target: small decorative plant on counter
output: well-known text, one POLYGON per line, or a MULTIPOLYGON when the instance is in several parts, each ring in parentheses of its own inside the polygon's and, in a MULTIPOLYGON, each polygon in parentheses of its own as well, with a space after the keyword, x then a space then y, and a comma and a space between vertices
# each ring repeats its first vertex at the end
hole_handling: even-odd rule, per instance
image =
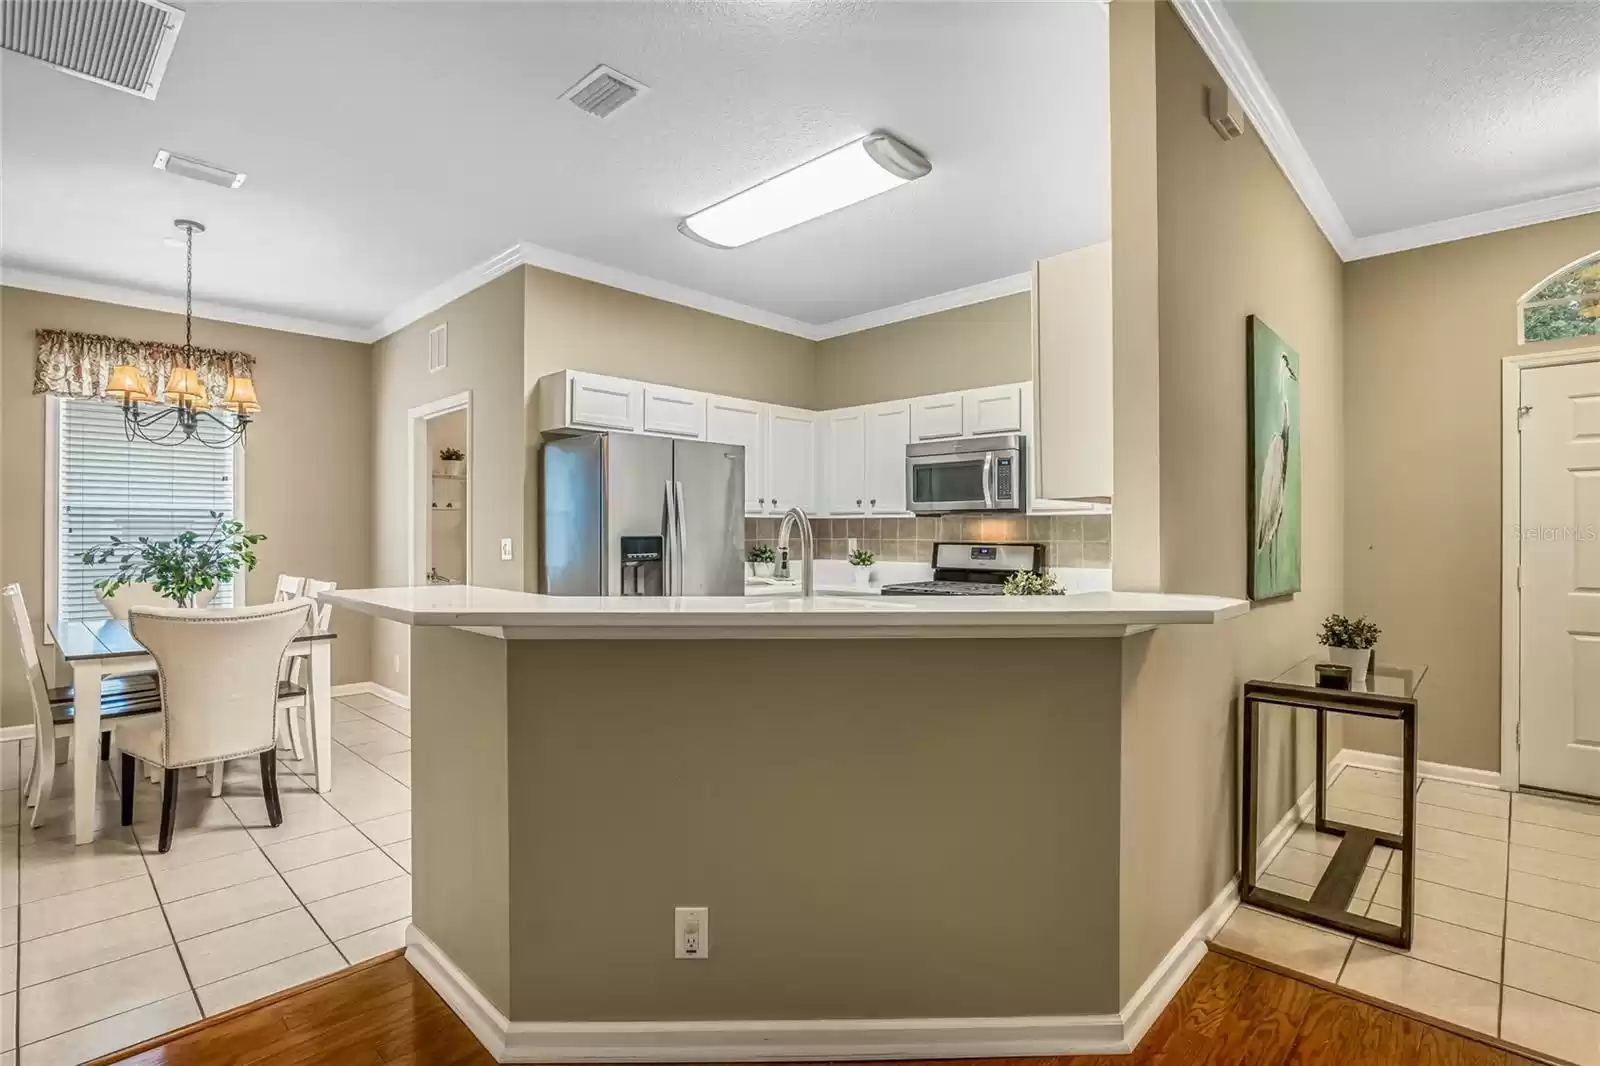
POLYGON ((1365 681, 1373 654, 1372 650, 1381 632, 1380 628, 1363 615, 1354 620, 1339 614, 1331 614, 1324 621, 1317 641, 1328 648, 1329 660, 1335 664, 1349 667, 1352 673, 1352 682, 1358 684, 1365 681))
POLYGON ((857 548, 851 551, 848 556, 848 561, 852 567, 852 574, 855 585, 866 586, 870 584, 872 568, 876 561, 874 553, 866 549, 857 548))
POLYGON ((776 559, 776 553, 773 547, 768 544, 762 543, 753 545, 748 549, 747 557, 752 566, 752 575, 759 578, 769 578, 773 576, 776 559))
POLYGON ((1008 576, 1002 587, 1003 594, 1011 596, 1057 595, 1065 595, 1065 590, 1058 587, 1055 575, 1047 573, 1043 574, 1024 570, 1019 570, 1008 576))
POLYGON ((254 547, 267 538, 262 534, 246 532, 241 522, 210 511, 213 527, 204 534, 188 530, 167 541, 141 537, 133 542, 114 536, 106 543, 82 553, 81 562, 85 565, 102 565, 112 561, 118 567, 115 573, 94 583, 97 590, 108 599, 122 586, 134 583, 149 583, 156 593, 183 607, 197 606, 196 599, 209 601, 210 593, 242 571, 252 571, 258 563, 254 547))
POLYGON ((441 465, 441 473, 453 476, 461 475, 466 454, 461 449, 453 447, 444 447, 439 450, 439 458, 441 465))

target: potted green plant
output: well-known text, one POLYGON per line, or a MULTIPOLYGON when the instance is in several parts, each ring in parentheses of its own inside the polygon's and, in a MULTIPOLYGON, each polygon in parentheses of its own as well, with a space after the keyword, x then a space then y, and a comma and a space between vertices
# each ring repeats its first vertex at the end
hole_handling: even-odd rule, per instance
POLYGON ((439 450, 440 473, 449 476, 459 476, 463 473, 464 467, 465 453, 461 449, 453 447, 444 447, 439 450))
POLYGON ((848 556, 848 561, 852 567, 852 576, 854 584, 861 587, 870 586, 872 569, 875 563, 875 554, 871 551, 860 547, 851 551, 848 556))
POLYGON ((1056 575, 1046 573, 1042 574, 1031 571, 1016 571, 1007 577, 1002 587, 1003 594, 1010 596, 1056 595, 1065 595, 1065 590, 1057 587, 1056 575))
POLYGON ((143 536, 131 541, 116 537, 81 554, 81 563, 96 566, 112 562, 118 567, 113 575, 94 583, 103 600, 114 597, 118 589, 131 584, 147 584, 156 593, 182 607, 205 606, 219 587, 240 572, 253 570, 257 564, 255 546, 266 539, 264 534, 246 532, 242 523, 214 511, 209 513, 214 524, 208 533, 186 531, 169 540, 156 540, 143 536))
POLYGON ((776 559, 776 553, 772 546, 764 543, 751 545, 748 551, 747 556, 752 568, 752 575, 757 578, 768 579, 773 578, 776 559))
POLYGON ((1352 684, 1365 682, 1373 654, 1372 650, 1381 632, 1380 628, 1363 615, 1354 620, 1339 614, 1331 614, 1324 620, 1318 642, 1327 647, 1329 662, 1350 668, 1352 684))

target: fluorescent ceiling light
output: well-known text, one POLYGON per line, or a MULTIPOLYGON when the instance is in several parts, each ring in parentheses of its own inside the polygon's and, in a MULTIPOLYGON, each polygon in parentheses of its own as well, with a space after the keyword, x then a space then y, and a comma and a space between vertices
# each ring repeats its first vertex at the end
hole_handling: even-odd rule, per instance
POLYGON ((929 161, 919 152, 880 130, 800 165, 683 219, 678 228, 686 235, 715 247, 735 248, 859 202, 922 177, 932 170, 929 161))

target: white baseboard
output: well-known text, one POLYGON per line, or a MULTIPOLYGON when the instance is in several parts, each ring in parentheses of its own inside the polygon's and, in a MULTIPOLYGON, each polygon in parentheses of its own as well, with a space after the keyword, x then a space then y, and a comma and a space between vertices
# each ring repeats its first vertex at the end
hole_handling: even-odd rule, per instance
POLYGON ((1023 1017, 651 1022, 510 1022, 425 934, 412 925, 407 932, 407 959, 464 1022, 497 1062, 729 1062, 1021 1057, 1067 1054, 1121 1054, 1131 1049, 1126 1036, 1131 1019, 1144 1030, 1161 1011, 1204 952, 1204 938, 1224 921, 1238 900, 1231 884, 1136 994, 1123 1014, 1023 1017))
POLYGON ((333 697, 356 694, 371 694, 409 710, 409 696, 398 692, 375 682, 366 681, 332 686, 330 691, 333 697))
MULTIPOLYGON (((1417 767, 1418 776, 1479 787, 1501 789, 1501 772, 1419 760, 1417 767)), ((1334 757, 1329 770, 1344 766, 1364 768, 1399 773, 1402 769, 1402 759, 1396 756, 1353 749, 1343 749, 1334 757)))
MULTIPOLYGON (((1192 924, 1130 999, 1121 1012, 1121 1052, 1131 1052, 1175 995, 1207 952, 1207 942, 1224 926, 1239 904, 1237 879, 1230 879, 1216 898, 1192 924)), ((1286 843, 1296 822, 1281 837, 1286 843)))

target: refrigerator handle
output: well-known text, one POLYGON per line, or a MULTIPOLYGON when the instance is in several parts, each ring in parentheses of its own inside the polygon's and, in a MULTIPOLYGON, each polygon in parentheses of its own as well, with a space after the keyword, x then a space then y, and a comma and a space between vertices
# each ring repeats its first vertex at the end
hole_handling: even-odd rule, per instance
POLYGON ((678 573, 681 557, 678 535, 679 526, 678 501, 674 481, 664 482, 666 506, 665 567, 664 594, 671 596, 678 594, 680 583, 678 573))
POLYGON ((685 562, 686 558, 686 530, 685 525, 686 509, 684 504, 682 483, 674 481, 672 486, 675 502, 678 568, 678 587, 675 594, 683 596, 686 585, 685 562))

